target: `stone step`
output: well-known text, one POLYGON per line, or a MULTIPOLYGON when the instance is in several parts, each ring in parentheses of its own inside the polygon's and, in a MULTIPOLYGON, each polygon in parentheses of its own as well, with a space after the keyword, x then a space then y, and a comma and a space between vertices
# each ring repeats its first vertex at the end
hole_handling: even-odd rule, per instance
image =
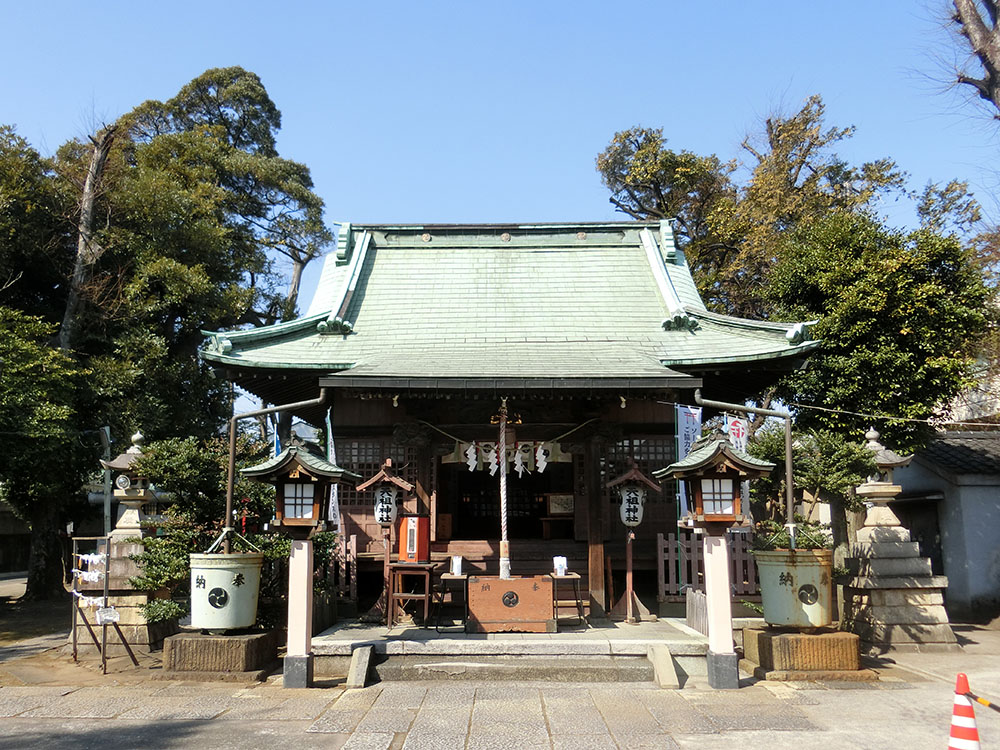
POLYGON ((857 543, 850 545, 848 557, 869 558, 896 558, 919 557, 919 544, 915 542, 877 542, 857 543))
POLYGON ((847 558, 844 563, 853 576, 932 576, 931 562, 929 558, 911 557, 861 558, 847 558))
POLYGON ((915 606, 870 606, 854 608, 849 607, 844 616, 845 622, 863 622, 876 623, 880 622, 890 625, 925 624, 949 623, 948 617, 943 605, 915 606))
POLYGON ((898 589, 946 589, 948 585, 948 580, 946 576, 909 576, 905 575, 893 576, 872 576, 862 575, 850 579, 844 583, 845 588, 868 589, 883 589, 887 590, 898 589))
POLYGON ((945 624, 894 624, 855 622, 851 628, 851 632, 857 633, 862 640, 870 643, 891 645, 898 644, 925 644, 934 643, 957 644, 957 640, 949 625, 945 624))
POLYGON ((654 666, 647 657, 577 656, 573 658, 512 656, 469 656, 390 657, 374 666, 374 672, 381 681, 397 681, 439 679, 456 680, 517 681, 572 682, 649 682, 654 680, 654 666))

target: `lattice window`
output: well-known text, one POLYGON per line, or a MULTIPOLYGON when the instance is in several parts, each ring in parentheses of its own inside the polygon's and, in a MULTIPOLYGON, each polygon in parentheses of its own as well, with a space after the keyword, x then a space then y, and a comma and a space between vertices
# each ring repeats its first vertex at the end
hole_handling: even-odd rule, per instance
MULTIPOLYGON (((399 476, 414 484, 416 480, 415 450, 411 447, 394 445, 391 437, 387 436, 383 438, 335 439, 335 446, 338 465, 356 473, 365 479, 377 474, 386 458, 391 458, 399 476)), ((373 505, 374 497, 372 492, 358 493, 354 488, 347 485, 341 485, 339 491, 339 502, 344 506, 373 505)))
POLYGON ((704 514, 734 514, 734 488, 732 479, 718 478, 702 478, 701 483, 701 488, 704 514))
POLYGON ((284 517, 290 519, 311 519, 313 514, 313 506, 314 488, 312 484, 296 483, 287 483, 283 485, 284 503, 284 517))
MULTIPOLYGON (((644 436, 632 436, 620 440, 608 446, 601 461, 601 484, 628 471, 630 460, 634 461, 638 469, 651 478, 653 471, 664 468, 675 461, 676 445, 674 438, 661 436, 652 437, 644 436)), ((655 503, 672 502, 675 494, 675 481, 669 480, 660 484, 665 490, 661 493, 651 493, 647 498, 647 503, 655 503)), ((613 498, 618 501, 617 494, 613 498)))

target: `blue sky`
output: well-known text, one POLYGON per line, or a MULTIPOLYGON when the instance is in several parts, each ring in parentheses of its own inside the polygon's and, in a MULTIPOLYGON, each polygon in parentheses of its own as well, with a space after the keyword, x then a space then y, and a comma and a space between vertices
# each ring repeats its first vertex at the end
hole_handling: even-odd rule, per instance
MULTIPOLYGON (((635 125, 662 127, 672 148, 738 157, 740 140, 774 112, 793 112, 813 92, 824 96, 830 125, 856 125, 858 134, 840 153, 854 162, 890 156, 912 175, 912 187, 921 188, 928 180, 967 179, 993 218, 1000 218, 995 200, 997 138, 989 114, 968 105, 968 96, 947 90, 948 65, 963 58, 944 29, 948 0, 849 0, 839 3, 784 2, 536 2, 495 3, 382 2, 101 3, 59 2, 6 4, 0 40, 0 122, 9 123, 45 154, 148 99, 168 99, 185 83, 210 67, 240 65, 259 74, 284 117, 278 145, 282 155, 309 164, 329 221, 382 222, 474 222, 602 220, 617 218, 593 165, 615 131, 635 125)), ((900 203, 884 207, 893 224, 912 222, 911 208, 900 203)))

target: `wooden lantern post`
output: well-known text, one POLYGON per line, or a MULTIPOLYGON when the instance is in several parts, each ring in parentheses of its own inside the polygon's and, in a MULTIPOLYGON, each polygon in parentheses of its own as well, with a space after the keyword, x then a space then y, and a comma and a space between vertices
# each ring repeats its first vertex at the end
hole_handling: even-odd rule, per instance
POLYGON ((687 482, 689 498, 693 498, 693 508, 689 516, 680 521, 681 526, 702 528, 705 572, 705 588, 709 638, 708 673, 710 687, 718 689, 734 689, 739 687, 738 658, 734 649, 732 630, 729 547, 726 535, 727 530, 746 521, 742 508, 741 488, 744 480, 760 477, 774 469, 774 464, 754 458, 734 447, 725 434, 719 432, 696 441, 686 458, 654 473, 657 478, 674 478, 687 482))
POLYGON ((328 509, 327 496, 330 487, 334 482, 347 481, 353 484, 359 476, 332 463, 307 444, 290 446, 275 457, 257 466, 240 470, 243 475, 274 484, 276 489, 275 527, 279 527, 292 538, 289 567, 287 644, 283 672, 283 687, 308 687, 312 685, 313 659, 311 652, 312 628, 313 566, 312 535, 325 529, 328 509))
POLYGON ((400 491, 412 493, 414 485, 402 479, 396 475, 391 458, 387 458, 378 473, 356 487, 359 492, 375 487, 374 516, 381 527, 384 550, 383 569, 383 590, 378 600, 366 616, 370 619, 385 620, 387 625, 391 624, 392 614, 388 606, 391 583, 390 576, 391 532, 398 514, 398 502, 400 491))
POLYGON ((617 491, 621 499, 620 516, 622 522, 628 529, 626 540, 626 585, 624 594, 608 614, 613 619, 621 619, 630 624, 636 624, 643 619, 651 619, 651 614, 634 593, 633 582, 633 543, 635 536, 634 530, 642 521, 646 495, 649 490, 659 493, 661 487, 640 472, 633 462, 628 472, 606 483, 606 487, 617 491))

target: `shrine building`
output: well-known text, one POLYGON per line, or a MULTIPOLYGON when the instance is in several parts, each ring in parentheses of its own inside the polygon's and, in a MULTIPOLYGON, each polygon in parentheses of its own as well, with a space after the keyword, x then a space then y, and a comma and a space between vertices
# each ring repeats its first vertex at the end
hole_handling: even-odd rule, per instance
MULTIPOLYGON (((506 459, 511 572, 520 576, 548 573, 557 554, 582 575, 591 613, 600 616, 609 605, 607 570, 623 570, 626 530, 605 482, 635 466, 648 477, 677 460, 675 404, 694 404, 694 390, 700 388, 706 398, 741 403, 802 362, 817 343, 808 339, 808 325, 747 320, 707 311, 667 222, 611 222, 601 223, 514 225, 342 225, 309 309, 295 321, 248 330, 209 332, 201 356, 237 385, 273 406, 317 398, 326 389, 326 403, 293 413, 319 427, 331 407, 336 464, 363 477, 373 477, 388 458, 413 489, 400 511, 429 515, 432 559, 443 561, 460 554, 469 572, 499 573, 500 510, 497 468, 506 459), (506 457, 499 457, 496 415, 504 397, 510 414, 506 457)), ((361 566, 381 570, 383 546, 372 493, 339 488, 342 533, 356 535, 361 566)), ((635 543, 636 570, 656 570, 655 534, 677 531, 678 501, 672 479, 649 497, 635 543)))

